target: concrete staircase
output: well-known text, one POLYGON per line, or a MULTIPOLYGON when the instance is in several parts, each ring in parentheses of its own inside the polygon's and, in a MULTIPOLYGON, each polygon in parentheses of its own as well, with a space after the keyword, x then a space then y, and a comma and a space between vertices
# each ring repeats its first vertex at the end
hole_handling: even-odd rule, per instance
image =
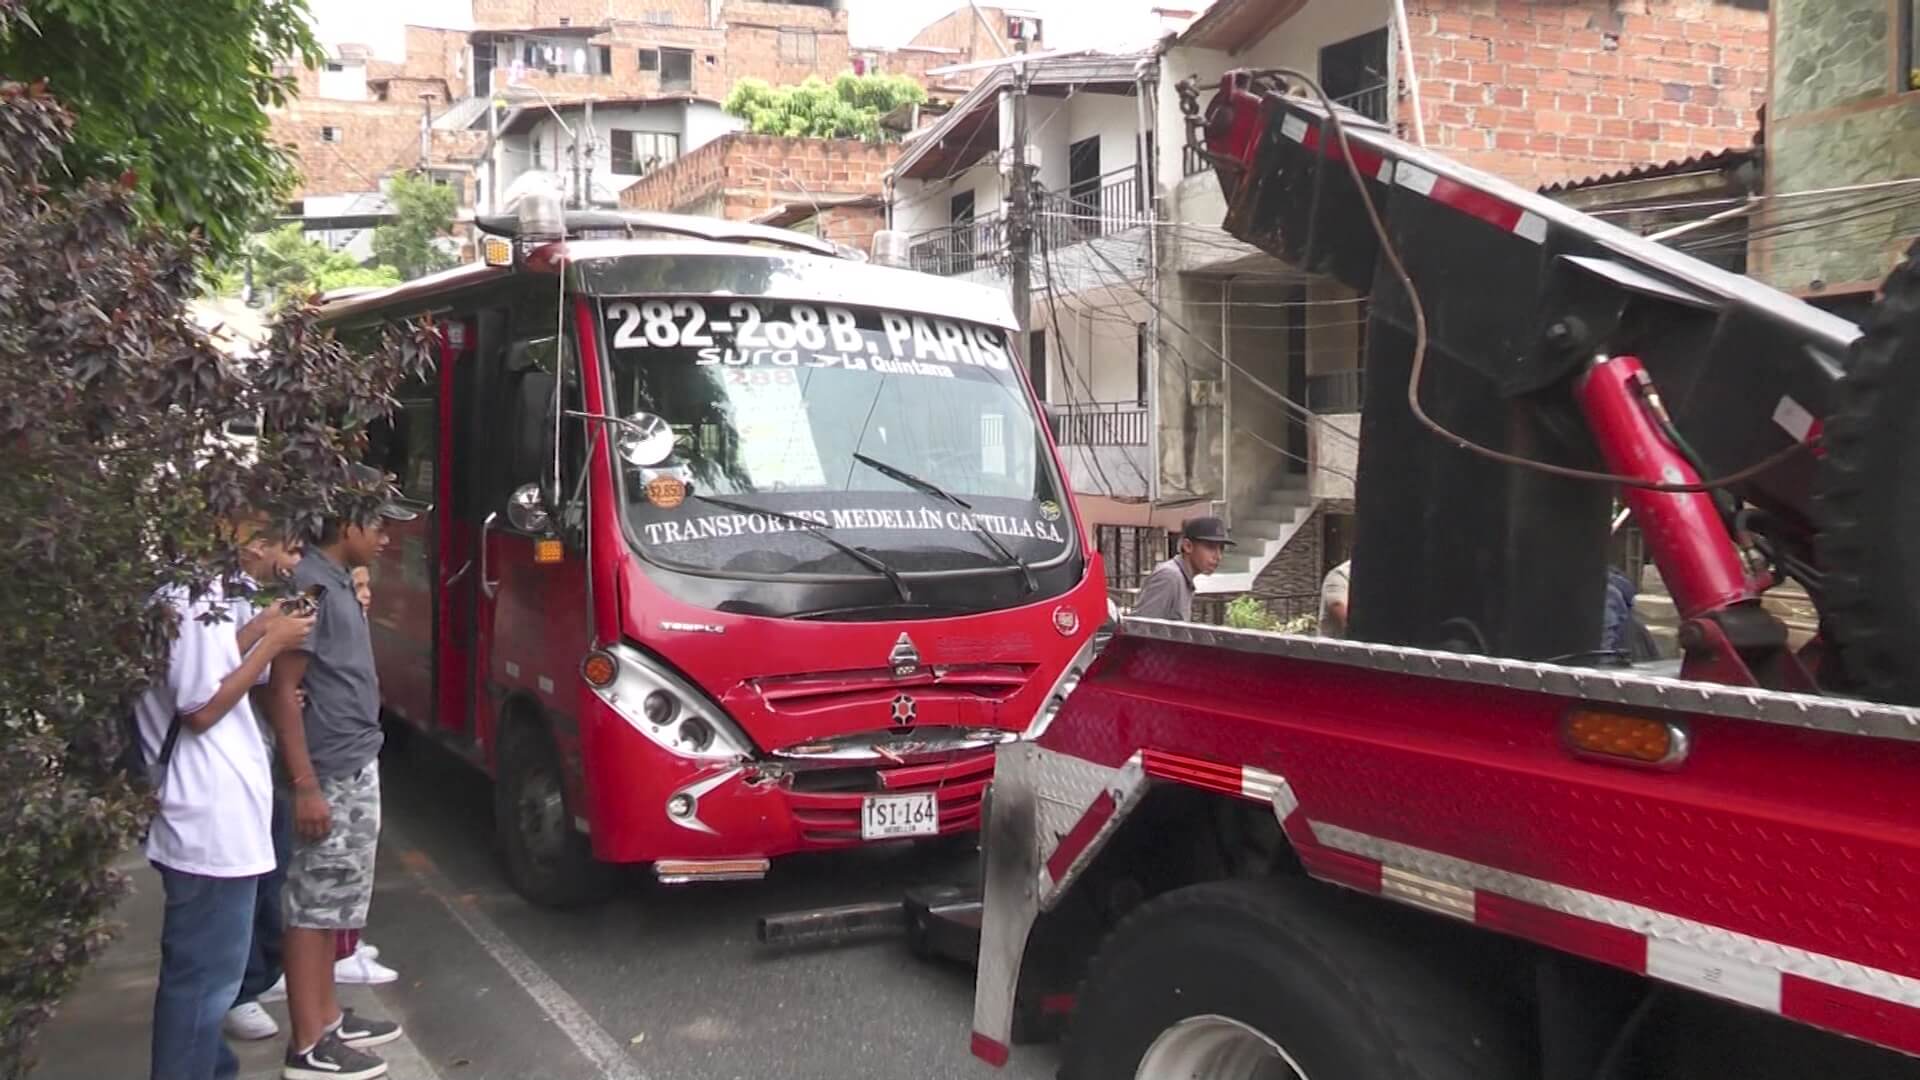
MULTIPOLYGON (((1679 657, 1677 634, 1680 620, 1676 607, 1655 567, 1649 562, 1643 571, 1640 591, 1633 606, 1661 648, 1664 657, 1679 657)), ((1785 623, 1788 630, 1790 647, 1797 650, 1806 644, 1818 631, 1818 613, 1807 594, 1797 583, 1787 582, 1768 591, 1762 604, 1785 623)))
POLYGON ((1202 594, 1230 594, 1251 591, 1257 577, 1284 548, 1313 511, 1315 502, 1302 480, 1269 489, 1260 503, 1250 511, 1237 516, 1231 530, 1236 544, 1223 558, 1217 572, 1196 579, 1196 592, 1202 594))

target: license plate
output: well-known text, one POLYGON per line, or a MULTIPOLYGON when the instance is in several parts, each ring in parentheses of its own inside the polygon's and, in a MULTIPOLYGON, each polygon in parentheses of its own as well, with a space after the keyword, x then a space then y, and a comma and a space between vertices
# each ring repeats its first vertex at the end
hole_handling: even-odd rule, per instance
POLYGON ((912 794, 867 796, 863 801, 861 833, 864 840, 909 836, 936 835, 938 831, 938 815, 934 792, 912 794))

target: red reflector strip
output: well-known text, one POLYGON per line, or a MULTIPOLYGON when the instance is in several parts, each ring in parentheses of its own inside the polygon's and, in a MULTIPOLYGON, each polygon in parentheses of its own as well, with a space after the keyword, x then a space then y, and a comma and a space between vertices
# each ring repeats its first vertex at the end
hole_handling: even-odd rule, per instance
POLYGON ((1184 755, 1148 750, 1143 752, 1142 765, 1147 775, 1238 797, 1243 795, 1243 767, 1236 765, 1226 765, 1184 755))
POLYGON ((1920 979, 1754 937, 1567 886, 1559 885, 1319 822, 1307 822, 1305 828, 1287 830, 1310 875, 1415 906, 1434 907, 1436 900, 1466 902, 1450 908, 1449 914, 1471 913, 1474 923, 1679 986, 1910 1053, 1920 1053, 1920 979))
POLYGON ((1009 1059, 1010 1051, 1006 1045, 979 1032, 972 1033, 970 1049, 973 1056, 994 1067, 1003 1067, 1009 1059))
POLYGON ((1402 186, 1444 205, 1535 243, 1544 243, 1547 228, 1545 219, 1488 193, 1451 179, 1409 162, 1401 162, 1395 172, 1395 179, 1402 186))
POLYGON ((1045 870, 1054 884, 1062 881, 1073 864, 1115 812, 1117 804, 1111 792, 1101 791, 1047 859, 1045 870))
POLYGON ((1829 1030, 1847 1033, 1909 1054, 1920 1054, 1920 1009, 1788 973, 1782 980, 1780 1008, 1781 1015, 1829 1030))
POLYGON ((1043 996, 1039 1002, 1039 1011, 1045 1015, 1064 1015, 1072 1013, 1076 1005, 1076 996, 1072 993, 1058 993, 1043 996))
MULTIPOLYGON (((1323 136, 1321 127, 1308 126, 1302 139, 1303 145, 1308 149, 1321 151, 1329 161, 1339 163, 1345 159, 1340 138, 1329 129, 1323 136)), ((1368 147, 1349 138, 1348 144, 1351 148, 1353 160, 1364 175, 1380 179, 1386 160, 1384 156, 1368 147)))
POLYGON ((1483 891, 1476 894, 1475 922, 1482 926, 1524 938, 1599 962, 1638 972, 1645 971, 1646 941, 1641 934, 1569 915, 1513 898, 1483 891))

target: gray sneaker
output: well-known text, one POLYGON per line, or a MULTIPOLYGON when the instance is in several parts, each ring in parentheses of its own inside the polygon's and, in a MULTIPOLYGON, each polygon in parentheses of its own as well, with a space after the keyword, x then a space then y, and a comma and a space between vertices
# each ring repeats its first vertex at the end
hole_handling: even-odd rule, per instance
POLYGON ((282 1080, 372 1080, 388 1075, 388 1065, 375 1055, 345 1045, 336 1033, 329 1032, 313 1047, 304 1053, 298 1053, 290 1046, 283 1064, 282 1080))
POLYGON ((347 1047, 363 1050, 393 1041, 402 1035, 402 1027, 396 1022, 358 1017, 352 1008, 343 1008, 341 1020, 333 1031, 347 1047))

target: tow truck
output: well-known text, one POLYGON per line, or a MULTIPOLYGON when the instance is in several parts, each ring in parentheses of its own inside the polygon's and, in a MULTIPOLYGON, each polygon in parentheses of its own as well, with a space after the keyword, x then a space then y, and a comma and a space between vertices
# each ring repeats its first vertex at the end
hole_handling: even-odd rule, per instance
POLYGON ((1201 110, 1197 87, 1181 88, 1191 139, 1206 153, 1225 192, 1229 234, 1370 295, 1349 638, 1338 640, 1127 617, 1093 640, 1017 742, 1000 747, 986 816, 979 889, 932 888, 897 902, 765 918, 760 939, 790 945, 906 926, 917 948, 977 965, 972 1051, 997 1066, 1018 1042, 1064 1033, 1064 1080, 1490 1080, 1653 1077, 1903 1077, 1920 1068, 1920 560, 1920 244, 1893 273, 1865 328, 1420 148, 1330 102, 1305 75, 1238 70, 1201 110), (1598 646, 1610 519, 1617 498, 1630 510, 1683 618, 1678 670, 1636 666, 1598 646), (1821 612, 1819 635, 1796 650, 1762 598, 1791 579, 1821 612))

